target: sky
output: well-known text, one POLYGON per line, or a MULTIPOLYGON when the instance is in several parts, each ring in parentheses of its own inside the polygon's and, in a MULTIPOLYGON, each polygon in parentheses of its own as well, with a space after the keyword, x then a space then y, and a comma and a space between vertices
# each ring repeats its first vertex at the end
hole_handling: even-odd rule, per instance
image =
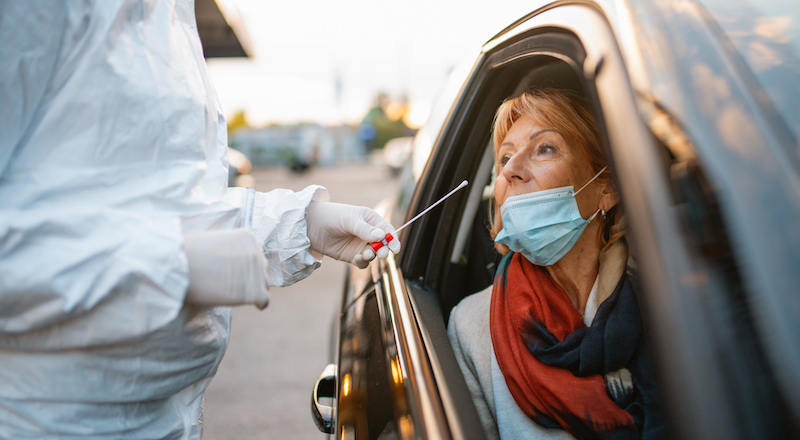
POLYGON ((325 124, 358 123, 372 105, 377 92, 385 92, 395 101, 407 95, 410 109, 407 119, 415 126, 423 123, 440 88, 453 68, 464 61, 476 59, 481 45, 498 32, 531 10, 536 1, 416 0, 390 1, 370 0, 225 0, 226 6, 235 6, 244 22, 252 43, 252 56, 248 58, 208 59, 209 70, 227 118, 243 110, 252 125, 314 121, 325 124))

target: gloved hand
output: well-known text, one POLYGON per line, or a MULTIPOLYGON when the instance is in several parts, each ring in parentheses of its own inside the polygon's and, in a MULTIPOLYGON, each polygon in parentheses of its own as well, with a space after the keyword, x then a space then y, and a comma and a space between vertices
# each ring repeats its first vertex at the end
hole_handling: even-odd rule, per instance
POLYGON ((184 248, 189 264, 189 285, 185 299, 187 303, 209 306, 253 304, 260 309, 265 308, 269 302, 266 273, 267 261, 254 233, 244 229, 208 231, 184 235, 184 248))
MULTIPOLYGON (((394 227, 379 215, 369 208, 328 202, 314 201, 309 204, 306 213, 308 234, 311 244, 311 250, 328 256, 341 261, 349 262, 360 268, 365 268, 371 260, 375 257, 375 253, 368 243, 382 240, 387 233, 394 233, 394 227)), ((387 245, 378 250, 377 257, 386 258, 390 250, 395 253, 400 252, 400 241, 396 237, 387 245)))

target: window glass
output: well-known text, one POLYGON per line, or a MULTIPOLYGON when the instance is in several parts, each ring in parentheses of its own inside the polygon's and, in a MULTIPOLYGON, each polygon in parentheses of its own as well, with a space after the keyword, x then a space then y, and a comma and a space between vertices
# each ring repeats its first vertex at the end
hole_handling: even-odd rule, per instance
POLYGON ((796 144, 800 136, 800 65, 800 1, 794 0, 700 0, 749 66, 791 130, 796 144))
POLYGON ((452 71, 441 92, 426 122, 414 138, 410 159, 405 164, 399 180, 399 194, 398 205, 400 212, 405 213, 413 196, 416 185, 426 165, 432 151, 434 144, 459 93, 473 65, 474 58, 464 61, 452 71))

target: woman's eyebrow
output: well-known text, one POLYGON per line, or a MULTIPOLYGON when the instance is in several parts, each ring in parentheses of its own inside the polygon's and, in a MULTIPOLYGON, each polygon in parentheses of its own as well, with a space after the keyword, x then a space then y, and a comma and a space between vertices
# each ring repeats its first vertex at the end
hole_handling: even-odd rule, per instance
MULTIPOLYGON (((532 140, 538 136, 544 133, 549 132, 553 132, 558 134, 562 136, 563 137, 559 131, 555 129, 545 129, 535 132, 530 136, 529 140, 532 140)), ((507 142, 503 142, 500 146, 512 146, 515 144, 514 143, 510 141, 505 141, 507 142)))
POLYGON ((544 129, 533 133, 530 137, 529 140, 533 140, 536 137, 544 133, 549 132, 554 132, 560 135, 560 133, 558 130, 554 129, 544 129))

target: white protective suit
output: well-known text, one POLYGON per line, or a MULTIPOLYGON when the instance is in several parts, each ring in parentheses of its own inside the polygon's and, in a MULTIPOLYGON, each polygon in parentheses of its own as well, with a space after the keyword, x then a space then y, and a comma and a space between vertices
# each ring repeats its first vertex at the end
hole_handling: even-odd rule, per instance
POLYGON ((320 263, 310 254, 304 214, 311 200, 328 198, 323 187, 310 187, 298 193, 282 190, 255 194, 246 207, 247 190, 227 187, 226 126, 207 74, 191 0, 0 0, 0 438, 199 438, 202 430, 202 396, 221 359, 229 337, 230 307, 183 306, 188 282, 187 258, 182 246, 183 234, 240 227, 245 208, 252 208, 252 227, 267 257, 269 286, 286 286, 309 275, 320 263))

